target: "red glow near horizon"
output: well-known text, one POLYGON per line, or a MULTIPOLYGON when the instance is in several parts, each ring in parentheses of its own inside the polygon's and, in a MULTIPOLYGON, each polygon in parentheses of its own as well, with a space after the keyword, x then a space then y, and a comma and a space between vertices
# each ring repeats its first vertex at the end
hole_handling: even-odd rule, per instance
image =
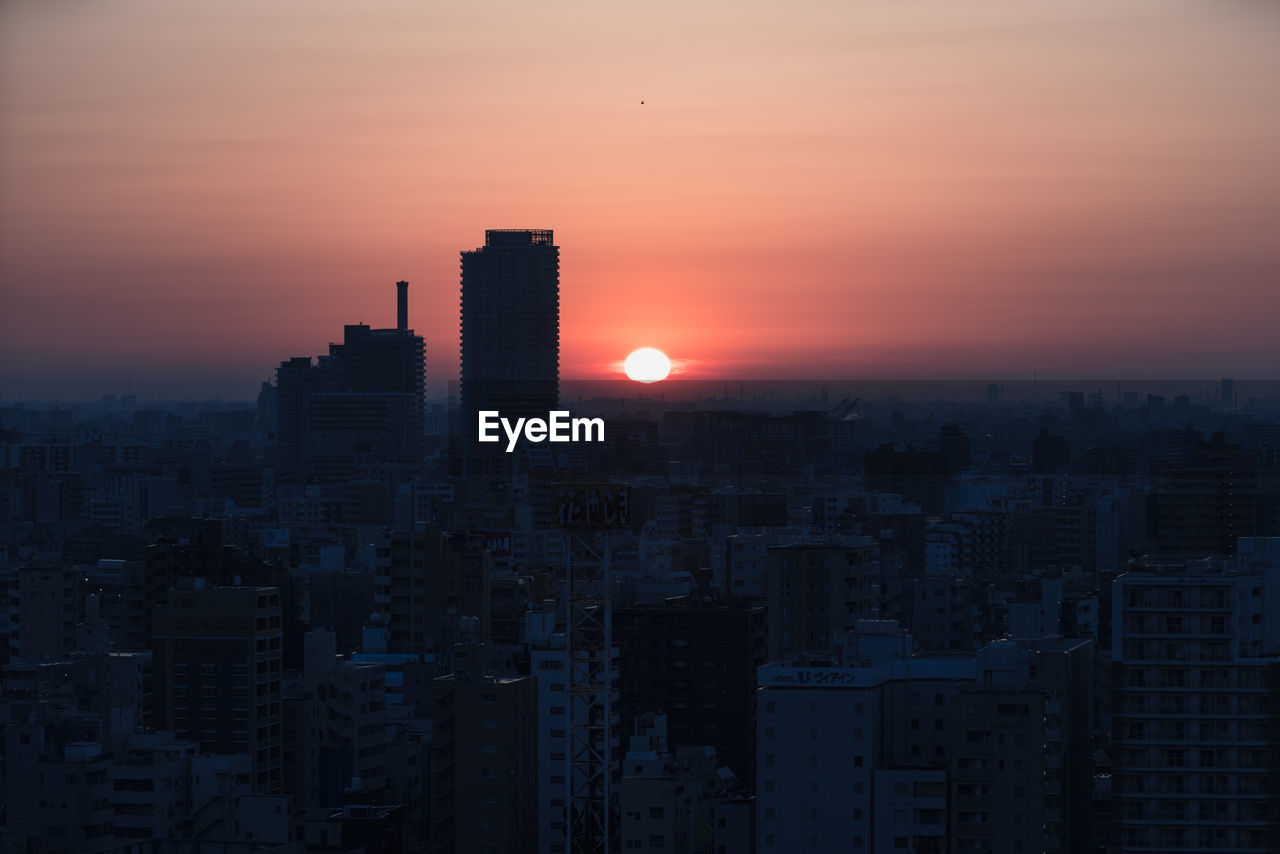
POLYGON ((251 394, 285 357, 322 353, 347 322, 394 326, 394 281, 410 280, 410 324, 426 338, 429 385, 456 377, 458 251, 481 245, 485 228, 551 227, 561 248, 561 367, 565 378, 619 377, 619 350, 649 343, 677 356, 673 378, 887 377, 1271 375, 1280 357, 1272 320, 1280 311, 1280 249, 1271 231, 1280 217, 1280 114, 1269 107, 1280 68, 1275 15, 1186 2, 883 5, 727 3, 616 8, 499 3, 492 9, 309 2, 305 18, 273 3, 170 4, 140 1, 110 7, 11 3, 0 12, 0 296, 0 397, 158 386, 251 394))

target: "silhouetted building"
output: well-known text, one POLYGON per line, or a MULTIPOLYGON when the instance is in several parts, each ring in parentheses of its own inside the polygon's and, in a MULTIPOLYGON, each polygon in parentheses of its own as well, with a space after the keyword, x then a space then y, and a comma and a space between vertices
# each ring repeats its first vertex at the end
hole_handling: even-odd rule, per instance
POLYGON ((1073 852, 1083 850, 1088 836, 1092 766, 1089 748, 1088 686, 1091 643, 1057 639, 989 644, 972 657, 929 658, 912 655, 911 638, 888 623, 865 623, 834 652, 800 654, 759 669, 758 834, 759 852, 805 850, 865 852, 1020 851, 1073 852), (872 817, 890 800, 906 812, 889 811, 880 822, 872 817))
POLYGON ((877 619, 880 615, 881 578, 878 545, 856 538, 850 544, 788 545, 768 548, 765 561, 768 639, 767 652, 770 662, 792 652, 830 650, 860 620, 877 619))
POLYGON ((617 673, 619 733, 632 733, 637 719, 647 712, 666 715, 667 740, 674 746, 711 745, 720 760, 745 782, 754 779, 755 686, 757 668, 765 663, 765 614, 763 608, 717 608, 690 603, 667 607, 613 608, 613 637, 618 648, 617 673))
POLYGON ((1002 641, 988 645, 978 654, 979 680, 958 690, 951 699, 949 762, 952 803, 950 829, 955 851, 986 851, 1004 854, 1026 851, 1067 854, 1088 849, 1093 775, 1090 734, 1090 665, 1093 648, 1091 642, 1049 637, 1025 641, 1002 641))
POLYGON ((431 809, 433 851, 438 853, 483 851, 537 852, 537 691, 534 678, 483 675, 484 645, 455 648, 456 673, 436 678, 432 684, 433 710, 431 809))
POLYGON ((1262 469, 1256 456, 1225 442, 1222 434, 1216 434, 1210 442, 1200 443, 1186 463, 1160 468, 1154 475, 1149 499, 1148 520, 1152 547, 1167 553, 1196 556, 1233 554, 1238 537, 1274 536, 1280 492, 1277 472, 1262 469))
POLYGON ((12 661, 38 662, 66 657, 76 648, 74 628, 80 613, 76 572, 60 567, 33 567, 18 571, 9 591, 9 618, 11 622, 10 657, 12 661))
POLYGON ((950 459, 944 454, 918 450, 911 446, 899 449, 890 444, 884 444, 869 453, 863 463, 868 488, 874 492, 898 494, 906 502, 919 505, 926 513, 937 513, 943 510, 945 488, 951 480, 950 459))
POLYGON ((117 850, 112 802, 111 756, 102 743, 101 721, 90 716, 66 712, 9 724, 4 728, 5 794, 5 819, 0 829, 9 850, 66 854, 87 854, 117 850))
MULTIPOLYGON (((277 371, 276 411, 277 429, 277 465, 281 482, 347 482, 363 464, 388 463, 412 467, 421 466, 425 452, 424 339, 406 328, 376 329, 362 324, 345 326, 343 344, 330 344, 329 353, 314 362, 305 356, 283 361, 277 371)), ((398 287, 402 313, 407 312, 405 287, 398 287)))
POLYGON ((1280 723, 1280 663, 1275 606, 1280 593, 1280 543, 1273 539, 1250 539, 1239 542, 1244 566, 1218 560, 1195 560, 1160 566, 1135 566, 1115 580, 1112 601, 1113 706, 1112 848, 1113 852, 1226 850, 1241 852, 1280 851, 1276 780, 1280 770, 1274 739, 1280 723))
POLYGON ((297 807, 335 807, 343 804, 343 793, 353 780, 359 780, 364 793, 375 800, 386 786, 387 766, 386 683, 384 667, 379 663, 339 661, 335 653, 334 633, 318 629, 307 634, 304 677, 285 687, 283 698, 285 791, 294 797, 297 807))
POLYGON ((1033 443, 1032 459, 1034 472, 1038 473, 1049 474, 1065 471, 1070 462, 1069 447, 1065 438, 1058 436, 1049 435, 1048 428, 1041 428, 1033 443))
POLYGON ((928 576, 952 576, 975 581, 1011 574, 1011 559, 1008 514, 990 511, 954 513, 944 519, 930 520, 925 535, 925 569, 928 576))
POLYGON ((254 793, 280 793, 282 786, 281 674, 282 666, 281 599, 278 589, 268 587, 171 589, 166 602, 155 608, 153 638, 154 719, 157 728, 175 731, 178 737, 198 742, 202 752, 224 754, 246 753, 253 759, 254 793))
POLYGON ((447 662, 454 643, 460 641, 459 620, 473 617, 475 641, 487 640, 490 624, 490 587, 489 566, 482 544, 469 541, 465 535, 429 530, 420 532, 389 532, 375 543, 375 604, 388 631, 387 651, 402 653, 435 652, 443 663, 447 662))
POLYGON ((970 653, 980 647, 984 638, 978 591, 974 583, 951 577, 929 577, 909 580, 903 584, 903 620, 921 651, 933 652, 970 653))
POLYGON ((958 475, 971 464, 972 456, 972 442, 959 424, 946 424, 941 428, 939 439, 940 452, 947 458, 950 471, 952 475, 958 475))
POLYGON ((484 247, 461 253, 461 359, 460 382, 462 447, 472 456, 483 447, 476 444, 476 413, 481 410, 498 410, 506 418, 543 417, 559 405, 559 252, 551 230, 512 230, 486 229, 484 247))

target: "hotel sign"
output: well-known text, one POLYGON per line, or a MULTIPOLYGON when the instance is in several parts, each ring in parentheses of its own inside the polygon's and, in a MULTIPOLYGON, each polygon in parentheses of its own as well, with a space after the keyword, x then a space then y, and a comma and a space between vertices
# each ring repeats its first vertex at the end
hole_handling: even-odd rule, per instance
POLYGON ((843 687, 862 684, 857 677, 857 671, 852 669, 818 668, 769 668, 761 669, 759 676, 759 686, 809 687, 843 687))
POLYGON ((629 491, 626 484, 557 484, 554 489, 554 496, 556 525, 563 529, 579 529, 592 530, 622 529, 629 527, 629 491))

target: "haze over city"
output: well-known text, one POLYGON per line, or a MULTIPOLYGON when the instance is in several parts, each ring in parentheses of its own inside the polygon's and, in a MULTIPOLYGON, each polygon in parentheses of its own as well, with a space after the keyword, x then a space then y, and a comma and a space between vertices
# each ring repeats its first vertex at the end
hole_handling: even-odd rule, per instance
POLYGON ((31 854, 1025 854, 1280 853, 1280 296, 1280 0, 969 0, 644 3, 376 0, 0 2, 0 852, 31 854))
POLYGON ((620 377, 620 361, 635 347, 657 346, 677 361, 676 378, 1131 378, 1272 378, 1280 353, 1272 327, 1280 305, 1280 114, 1271 105, 1280 69, 1276 7, 1255 3, 1125 2, 1100 3, 651 4, 641 8, 588 4, 244 3, 6 4, 0 11, 0 396, 15 400, 131 391, 145 396, 250 398, 282 358, 319 352, 345 322, 391 325, 386 291, 397 278, 413 282, 412 327, 425 338, 429 388, 457 377, 458 257, 488 227, 555 228, 561 248, 561 373, 566 379, 620 377))

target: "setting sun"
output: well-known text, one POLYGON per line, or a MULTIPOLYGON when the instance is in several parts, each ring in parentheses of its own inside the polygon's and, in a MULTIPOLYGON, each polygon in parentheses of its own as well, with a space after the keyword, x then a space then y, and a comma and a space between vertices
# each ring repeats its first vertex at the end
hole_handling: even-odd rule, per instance
POLYGON ((652 348, 641 348, 632 352, 625 360, 624 369, 627 376, 633 381, 649 383, 663 380, 670 374, 671 364, 669 359, 662 351, 652 348))

